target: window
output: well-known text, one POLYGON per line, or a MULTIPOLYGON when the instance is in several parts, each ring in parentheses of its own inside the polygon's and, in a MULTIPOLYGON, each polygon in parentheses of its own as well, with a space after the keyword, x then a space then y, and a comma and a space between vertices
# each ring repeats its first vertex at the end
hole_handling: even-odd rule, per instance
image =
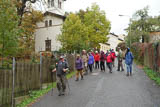
POLYGON ((45 27, 48 27, 48 21, 46 19, 45 23, 45 27))
POLYGON ((48 7, 52 6, 51 5, 51 1, 49 0, 48 1, 48 7))
POLYGON ((51 3, 51 7, 54 7, 54 0, 52 0, 51 3))
POLYGON ((61 3, 60 1, 59 7, 61 10, 61 3))
POLYGON ((51 51, 51 40, 45 40, 45 47, 46 51, 51 51))
POLYGON ((52 26, 52 20, 49 20, 49 26, 52 26))
POLYGON ((58 8, 62 9, 61 8, 62 2, 61 4, 60 0, 58 0, 58 8))

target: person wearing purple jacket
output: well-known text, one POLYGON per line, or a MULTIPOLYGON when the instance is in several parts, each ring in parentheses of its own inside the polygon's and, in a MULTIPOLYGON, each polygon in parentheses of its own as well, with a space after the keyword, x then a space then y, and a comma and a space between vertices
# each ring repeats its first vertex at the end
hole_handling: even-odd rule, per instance
POLYGON ((74 81, 78 81, 79 79, 79 73, 81 76, 81 80, 83 80, 83 71, 82 73, 83 69, 83 63, 82 59, 81 59, 79 54, 78 54, 75 62, 75 66, 77 71, 76 76, 76 80, 74 81))
POLYGON ((88 65, 89 69, 92 74, 92 67, 94 63, 94 56, 90 53, 89 52, 88 65))

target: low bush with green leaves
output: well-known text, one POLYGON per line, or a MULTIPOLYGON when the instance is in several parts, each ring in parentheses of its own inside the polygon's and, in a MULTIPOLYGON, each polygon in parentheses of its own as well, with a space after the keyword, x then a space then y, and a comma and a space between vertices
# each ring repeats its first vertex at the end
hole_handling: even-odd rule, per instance
POLYGON ((145 66, 144 70, 149 77, 153 80, 160 86, 160 73, 158 72, 156 72, 146 67, 145 66))

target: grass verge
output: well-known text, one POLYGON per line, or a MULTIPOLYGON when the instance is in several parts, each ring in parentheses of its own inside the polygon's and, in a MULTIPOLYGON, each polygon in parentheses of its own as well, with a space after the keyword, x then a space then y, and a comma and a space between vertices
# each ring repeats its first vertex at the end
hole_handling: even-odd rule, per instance
POLYGON ((160 73, 159 72, 155 72, 152 70, 146 67, 144 67, 144 70, 149 77, 153 80, 160 86, 160 73))
MULTIPOLYGON (((56 87, 56 82, 53 82, 55 83, 51 83, 50 85, 47 85, 49 86, 45 89, 32 91, 28 93, 31 93, 29 95, 30 97, 26 99, 22 102, 19 104, 15 106, 18 107, 25 107, 30 106, 28 105, 33 103, 39 98, 50 91, 51 89, 56 87)), ((76 72, 72 72, 68 74, 67 75, 67 79, 71 78, 74 74, 75 75, 76 72)))

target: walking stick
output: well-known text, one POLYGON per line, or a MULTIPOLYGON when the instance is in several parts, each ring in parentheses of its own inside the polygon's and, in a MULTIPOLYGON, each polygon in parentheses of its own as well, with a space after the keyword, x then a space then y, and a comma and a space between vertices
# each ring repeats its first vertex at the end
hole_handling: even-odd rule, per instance
POLYGON ((53 72, 51 73, 52 85, 52 89, 51 96, 53 96, 53 72))
POLYGON ((55 73, 56 77, 57 80, 57 76, 56 69, 52 70, 51 74, 52 84, 52 88, 51 97, 53 94, 53 75, 55 71, 56 75, 55 73))
POLYGON ((68 88, 68 94, 69 94, 71 90, 70 91, 70 87, 67 77, 65 77, 68 88))

